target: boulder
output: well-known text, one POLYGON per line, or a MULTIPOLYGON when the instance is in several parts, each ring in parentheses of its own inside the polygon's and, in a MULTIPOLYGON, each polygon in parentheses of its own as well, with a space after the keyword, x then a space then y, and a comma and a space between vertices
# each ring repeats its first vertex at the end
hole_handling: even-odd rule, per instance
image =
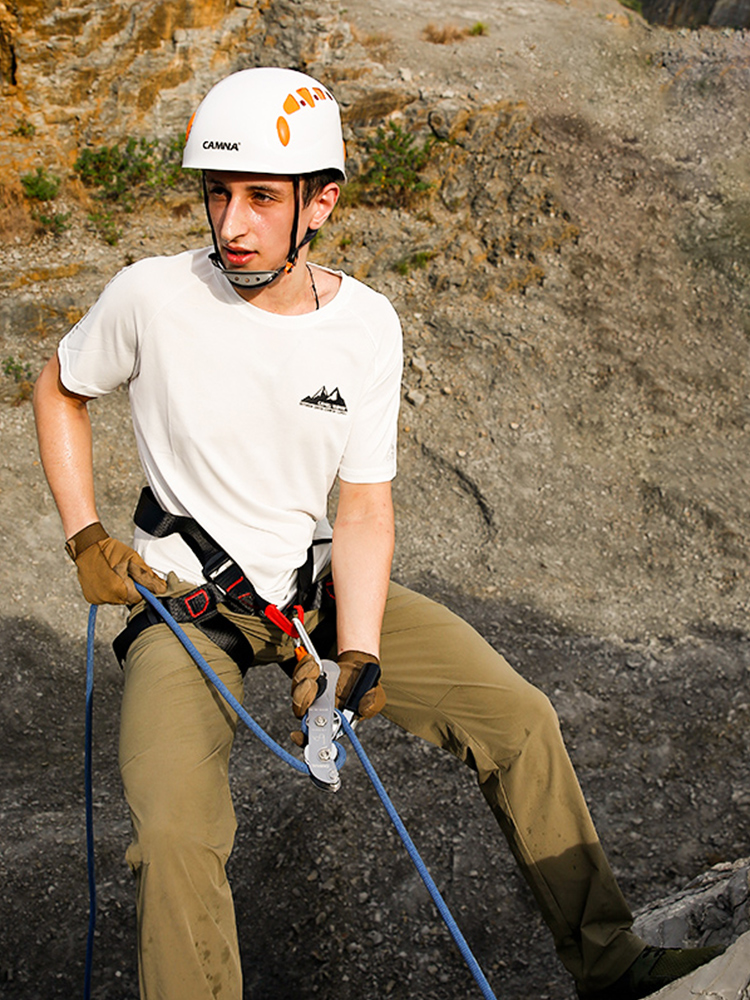
POLYGON ((655 995, 673 1000, 691 1000, 702 997, 712 1000, 750 1000, 750 859, 742 859, 732 863, 719 864, 688 884, 684 889, 643 909, 637 916, 634 928, 649 943, 665 947, 698 946, 720 944, 727 945, 727 950, 714 960, 655 995))
POLYGON ((637 933, 650 943, 665 947, 699 946, 729 943, 750 930, 750 859, 745 858, 731 863, 720 863, 686 885, 684 889, 641 910, 634 925, 637 933))
POLYGON ((700 997, 709 1000, 750 1000, 750 932, 743 935, 720 956, 681 980, 671 984, 652 996, 672 1000, 695 1000, 700 997))

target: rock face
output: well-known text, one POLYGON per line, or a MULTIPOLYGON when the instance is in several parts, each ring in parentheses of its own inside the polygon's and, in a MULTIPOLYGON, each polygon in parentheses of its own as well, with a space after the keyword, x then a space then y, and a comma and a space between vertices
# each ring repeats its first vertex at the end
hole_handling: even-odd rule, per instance
POLYGON ((60 152, 71 154, 85 144, 111 143, 131 135, 173 135, 183 131, 200 98, 213 83, 230 72, 253 65, 273 64, 304 65, 320 58, 325 47, 336 44, 336 32, 330 28, 339 19, 322 5, 300 4, 290 0, 177 0, 137 0, 131 3, 59 3, 54 0, 19 0, 14 4, 0 2, 0 77, 5 95, 2 121, 24 118, 60 152))
POLYGON ((652 23, 675 27, 684 26, 694 28, 706 25, 713 27, 746 28, 750 26, 750 2, 746 0, 645 0, 642 6, 643 14, 652 23))
MULTIPOLYGON (((553 700, 609 857, 633 907, 664 896, 719 860, 745 855, 750 837, 748 774, 750 555, 748 357, 750 294, 750 185, 746 141, 750 67, 743 33, 655 28, 611 0, 486 4, 483 32, 449 0, 349 0, 346 16, 331 4, 292 0, 188 3, 0 2, 0 362, 0 564, 4 578, 0 758, 9 761, 0 795, 3 885, 25 919, 0 922, 0 983, 9 997, 69 998, 79 992, 85 892, 80 773, 85 611, 37 457, 28 386, 62 336, 119 268, 145 255, 177 252, 209 241, 200 198, 189 186, 141 200, 135 213, 93 200, 69 168, 79 150, 139 137, 178 136, 202 91, 231 69, 272 62, 303 67, 331 83, 342 105, 354 186, 312 248, 317 262, 343 268, 391 297, 403 320, 406 350, 397 481, 397 578, 453 605, 553 700), (431 147, 419 199, 356 194, 379 125, 391 124, 431 147), (24 199, 18 175, 39 167, 60 175, 60 195, 47 210, 24 199), (459 19, 467 31, 452 45, 426 42, 425 25, 459 19), (118 239, 103 240, 90 214, 117 213, 118 239), (57 234, 34 219, 42 210, 70 215, 57 234)), ((385 817, 372 816, 369 790, 355 770, 335 804, 289 781, 250 740, 239 738, 232 771, 241 821, 232 866, 249 989, 255 995, 351 999, 468 996, 466 970, 440 933, 385 817)), ((368 748, 404 807, 404 817, 501 997, 573 999, 574 993, 490 817, 458 765, 375 720, 367 731, 368 748)), ((119 611, 101 610, 97 794, 103 916, 97 966, 103 997, 136 996, 130 876, 121 862, 128 825, 118 788, 116 722, 120 677, 106 644, 121 626, 119 611)), ((141 478, 129 429, 126 392, 116 392, 92 406, 101 514, 111 533, 127 537, 141 478)), ((742 931, 737 869, 698 921, 673 908, 664 926, 688 934, 742 931)), ((289 730, 288 684, 261 671, 248 678, 248 702, 283 742, 289 730)))
POLYGON ((734 863, 717 865, 678 892, 647 907, 638 914, 634 928, 646 941, 664 947, 699 946, 720 944, 727 946, 726 952, 706 966, 659 992, 658 997, 673 1000, 693 1000, 697 997, 713 1000, 747 1000, 750 996, 750 861, 744 859, 734 863))
MULTIPOLYGON (((688 946, 695 947, 720 944, 726 946, 750 931, 750 860, 746 858, 735 862, 717 865, 691 882, 678 892, 641 910, 637 916, 634 928, 649 943, 669 948, 688 946)), ((750 965, 747 978, 750 983, 750 965)))
POLYGON ((750 931, 731 945, 723 954, 685 978, 668 986, 654 995, 662 1000, 723 1000, 750 1000, 750 931))

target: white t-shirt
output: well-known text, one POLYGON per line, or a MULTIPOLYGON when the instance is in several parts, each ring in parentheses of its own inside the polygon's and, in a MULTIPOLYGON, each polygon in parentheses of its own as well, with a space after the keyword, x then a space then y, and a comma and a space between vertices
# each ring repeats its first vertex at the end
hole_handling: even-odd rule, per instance
MULTIPOLYGON (((295 571, 304 561, 314 533, 324 531, 327 497, 337 475, 353 484, 391 481, 396 471, 396 439, 402 363, 401 328, 389 300, 346 274, 334 299, 316 311, 293 317, 266 312, 244 301, 208 260, 208 249, 140 261, 116 275, 88 314, 63 338, 58 350, 63 385, 72 392, 96 398, 127 382, 137 445, 146 477, 160 504, 171 513, 191 515, 237 561, 263 598, 283 606, 295 589, 295 571)), ((157 572, 173 571, 191 583, 203 581, 198 561, 178 535, 157 540, 136 530, 135 547, 157 572)))

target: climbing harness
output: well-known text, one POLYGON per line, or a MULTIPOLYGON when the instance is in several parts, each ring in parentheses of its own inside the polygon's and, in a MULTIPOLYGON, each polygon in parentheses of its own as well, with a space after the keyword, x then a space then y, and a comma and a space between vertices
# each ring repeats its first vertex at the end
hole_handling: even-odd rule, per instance
MULTIPOLYGON (((259 595, 240 567, 209 533, 193 517, 172 514, 161 507, 151 489, 148 485, 141 492, 133 517, 136 526, 155 538, 163 538, 173 534, 178 534, 200 562, 205 579, 216 587, 222 598, 237 610, 258 614, 275 607, 259 595)), ((308 609, 319 605, 309 603, 313 586, 313 551, 312 546, 307 553, 305 561, 297 570, 297 593, 287 605, 287 609, 299 604, 306 604, 308 609)), ((291 634, 289 622, 283 618, 276 622, 287 634, 291 634)))
MULTIPOLYGON (((209 584, 198 586, 187 594, 161 597, 162 605, 167 609, 174 619, 182 624, 192 623, 208 638, 230 655, 244 675, 254 659, 253 647, 240 628, 219 611, 218 604, 221 597, 216 588, 209 584)), ((113 641, 113 649, 119 664, 123 666, 131 644, 146 628, 162 623, 162 617, 147 603, 140 612, 134 615, 113 641)))
MULTIPOLYGON (((141 492, 134 514, 135 525, 156 539, 177 533, 200 562, 205 581, 188 594, 160 598, 163 607, 181 624, 193 624, 234 659, 244 676, 254 658, 252 646, 240 628, 219 611, 218 604, 222 603, 241 613, 265 617, 291 637, 297 637, 290 616, 302 617, 302 610, 331 609, 334 600, 330 576, 314 580, 314 545, 330 543, 330 538, 315 539, 308 550, 305 561, 298 569, 296 593, 282 610, 261 597, 235 561, 196 520, 188 516, 171 514, 160 506, 149 486, 141 492)), ((161 622, 161 613, 147 606, 133 617, 112 643, 116 657, 122 666, 132 641, 145 629, 161 622)), ((324 619, 323 632, 315 632, 323 643, 334 638, 330 627, 326 628, 324 619)))
MULTIPOLYGON (((339 771, 346 759, 346 752, 337 739, 342 732, 346 735, 398 833, 413 863, 477 984, 485 1000, 498 1000, 458 926, 356 735, 353 702, 375 681, 359 682, 343 711, 334 709, 338 665, 330 661, 320 659, 299 617, 295 616, 292 623, 300 656, 308 653, 315 658, 325 679, 319 686, 319 694, 302 723, 308 737, 304 763, 290 754, 267 734, 242 706, 216 674, 175 619, 153 594, 138 584, 134 584, 142 597, 172 631, 199 668, 249 729, 282 760, 300 773, 309 775, 317 786, 336 790, 340 785, 339 771), (314 751, 308 751, 314 740, 314 751)), ((84 1000, 90 1000, 92 957, 96 912, 91 759, 95 621, 97 608, 93 604, 90 609, 87 638, 85 762, 87 850, 90 901, 84 988, 84 1000)))

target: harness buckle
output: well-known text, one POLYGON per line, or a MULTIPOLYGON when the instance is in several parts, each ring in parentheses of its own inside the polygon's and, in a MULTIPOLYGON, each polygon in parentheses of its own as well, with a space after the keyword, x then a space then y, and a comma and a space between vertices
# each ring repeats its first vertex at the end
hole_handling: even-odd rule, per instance
POLYGON ((208 558, 203 567, 203 573, 207 580, 217 588, 223 597, 228 597, 247 606, 248 599, 252 604, 253 610, 257 608, 256 594, 240 567, 224 551, 218 551, 208 558))
POLYGON ((221 589, 223 589, 216 579, 226 570, 235 565, 230 557, 224 552, 220 550, 210 556, 205 562, 203 566, 203 570, 204 576, 221 589))

